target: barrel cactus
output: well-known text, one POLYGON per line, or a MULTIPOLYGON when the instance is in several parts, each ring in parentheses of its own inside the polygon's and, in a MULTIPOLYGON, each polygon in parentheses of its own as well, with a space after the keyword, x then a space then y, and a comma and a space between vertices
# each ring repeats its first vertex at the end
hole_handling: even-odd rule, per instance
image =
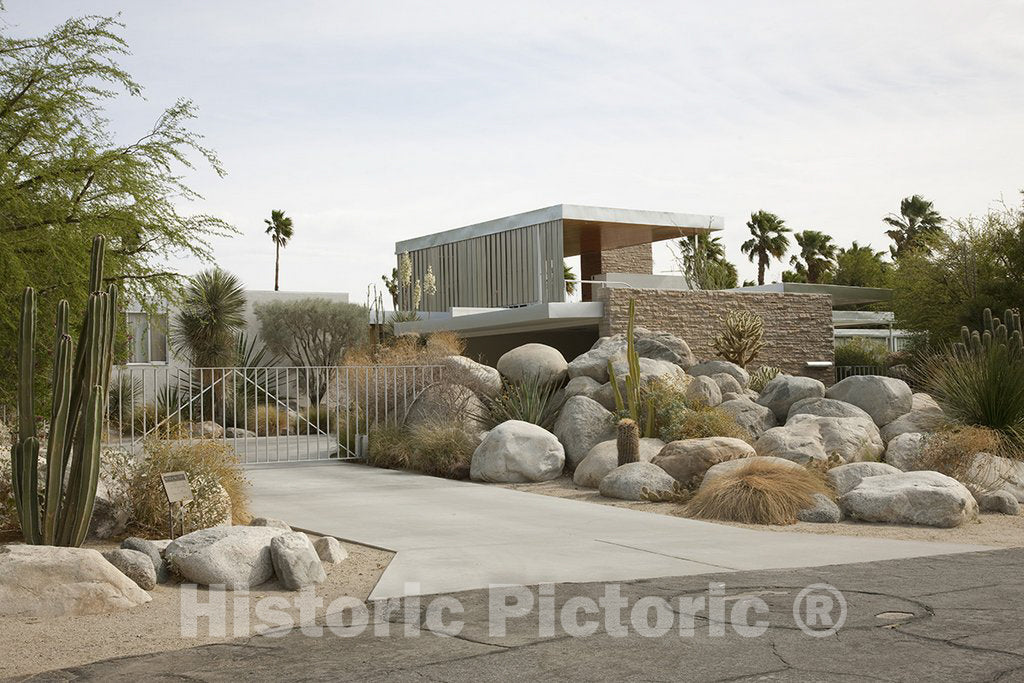
POLYGON ((101 291, 105 240, 97 235, 92 244, 89 298, 76 349, 68 332, 70 307, 64 299, 57 306, 55 330, 56 338, 52 376, 52 402, 49 414, 49 432, 45 450, 44 480, 40 482, 40 440, 36 432, 34 384, 36 301, 35 290, 27 287, 23 295, 18 353, 18 435, 12 450, 12 481, 20 526, 26 543, 78 547, 85 541, 94 506, 99 469, 100 440, 103 423, 103 413, 112 362, 116 320, 117 292, 113 285, 101 291))
POLYGON ((619 466, 639 461, 640 433, 637 423, 633 419, 626 418, 619 421, 617 429, 617 461, 619 466))

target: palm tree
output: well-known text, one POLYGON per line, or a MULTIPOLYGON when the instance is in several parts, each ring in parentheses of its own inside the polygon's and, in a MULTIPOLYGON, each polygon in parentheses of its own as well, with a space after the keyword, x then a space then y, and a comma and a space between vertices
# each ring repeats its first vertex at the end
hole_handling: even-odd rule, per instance
POLYGON ((181 310, 176 313, 171 323, 170 340, 172 348, 198 367, 230 366, 235 357, 237 335, 245 325, 246 299, 242 283, 236 276, 217 267, 199 272, 185 288, 181 310))
POLYGON ((270 235, 275 245, 276 256, 275 257, 275 275, 274 290, 279 291, 279 273, 280 249, 286 246, 288 242, 293 236, 293 223, 291 218, 286 217, 283 210, 272 210, 271 218, 264 221, 267 227, 265 233, 270 235))
POLYGON ((572 296, 575 293, 577 285, 577 279, 569 264, 563 261, 563 273, 565 292, 568 296, 572 296))
POLYGON ((807 283, 821 283, 825 277, 834 270, 837 248, 830 236, 822 232, 814 230, 806 230, 793 235, 800 249, 800 256, 791 256, 791 263, 796 269, 797 273, 803 275, 807 283))
POLYGON ((910 249, 919 246, 922 238, 940 231, 945 220, 933 207, 933 203, 924 199, 920 194, 904 198, 901 202, 899 215, 891 214, 883 218, 884 222, 893 228, 885 233, 895 242, 890 248, 890 252, 893 258, 897 258, 910 249))
POLYGON ((784 225, 784 220, 771 213, 760 210, 751 214, 750 220, 746 224, 753 238, 741 244, 741 250, 753 263, 757 258, 758 268, 758 285, 763 285, 765 273, 771 258, 781 259, 789 247, 789 241, 785 234, 791 231, 784 225))
POLYGON ((884 287, 890 264, 884 260, 884 251, 876 251, 869 245, 860 245, 854 240, 849 248, 840 248, 836 255, 836 270, 832 280, 834 284, 841 285, 871 287, 884 287))

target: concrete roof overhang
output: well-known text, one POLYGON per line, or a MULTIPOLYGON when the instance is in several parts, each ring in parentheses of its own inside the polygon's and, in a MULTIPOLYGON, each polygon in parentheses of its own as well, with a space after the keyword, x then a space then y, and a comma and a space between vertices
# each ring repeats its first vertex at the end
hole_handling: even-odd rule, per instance
POLYGON ((563 224, 563 250, 566 257, 578 255, 585 252, 606 250, 655 242, 724 229, 724 220, 721 216, 563 204, 553 206, 410 239, 396 243, 396 254, 418 250, 560 219, 563 224))
POLYGON ((453 331, 464 337, 490 336, 500 334, 597 326, 603 315, 603 302, 552 302, 505 309, 488 309, 483 311, 460 315, 441 314, 442 316, 395 324, 396 334, 416 333, 421 334, 438 331, 453 331))
POLYGON ((800 283, 790 283, 786 282, 735 288, 728 291, 743 292, 765 292, 811 294, 827 294, 833 297, 833 306, 864 304, 892 301, 892 289, 822 284, 800 283))

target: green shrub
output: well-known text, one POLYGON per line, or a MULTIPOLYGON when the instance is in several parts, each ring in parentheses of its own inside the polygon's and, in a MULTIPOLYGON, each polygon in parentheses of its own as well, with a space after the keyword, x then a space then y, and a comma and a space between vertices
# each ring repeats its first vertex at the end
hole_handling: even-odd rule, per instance
POLYGON ((460 425, 422 423, 411 428, 408 433, 409 468, 427 475, 456 479, 467 479, 469 475, 471 458, 480 440, 460 425))
POLYGON ((884 342, 856 337, 836 344, 835 349, 835 365, 840 367, 849 366, 885 366, 888 355, 887 347, 884 342))
POLYGON ((558 384, 544 383, 535 378, 523 383, 506 384, 501 392, 496 398, 484 398, 485 413, 479 416, 487 429, 491 429, 504 422, 511 420, 518 420, 538 425, 546 429, 551 429, 563 402, 558 384))
POLYGON ((1018 447, 1024 446, 1024 358, 1005 346, 994 344, 973 353, 959 352, 952 347, 932 357, 917 367, 917 375, 926 389, 943 409, 947 418, 960 425, 984 427, 998 431, 1012 444, 1018 447))

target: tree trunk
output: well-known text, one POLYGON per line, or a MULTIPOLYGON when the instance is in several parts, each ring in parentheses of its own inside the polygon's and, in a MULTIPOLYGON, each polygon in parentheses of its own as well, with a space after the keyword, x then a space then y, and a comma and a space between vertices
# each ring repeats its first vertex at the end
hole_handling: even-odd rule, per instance
POLYGON ((279 290, 279 262, 280 244, 275 242, 275 277, 274 290, 277 291, 279 290))
POLYGON ((763 253, 759 255, 758 270, 758 285, 763 285, 764 283, 765 272, 767 264, 767 259, 763 253))

